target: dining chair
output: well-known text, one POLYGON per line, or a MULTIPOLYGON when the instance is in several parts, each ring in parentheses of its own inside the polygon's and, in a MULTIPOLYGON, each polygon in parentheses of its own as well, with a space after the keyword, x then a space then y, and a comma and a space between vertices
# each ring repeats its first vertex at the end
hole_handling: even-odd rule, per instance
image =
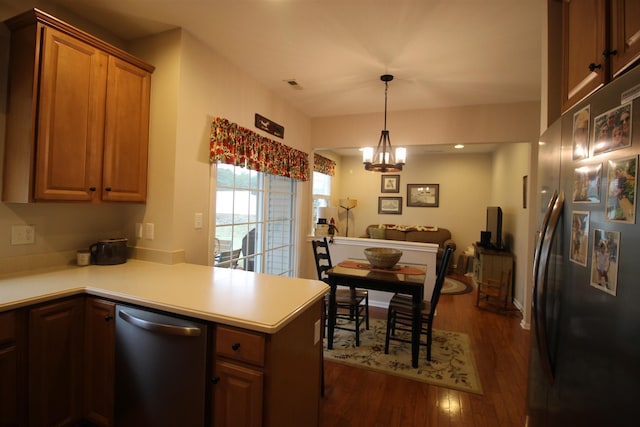
POLYGON ((234 269, 238 267, 238 261, 240 257, 241 249, 237 249, 235 250, 221 251, 215 258, 214 261, 214 267, 232 268, 234 269))
MULTIPOLYGON (((336 303, 337 311, 335 321, 335 328, 345 330, 354 331, 356 338, 356 346, 360 345, 360 327, 364 322, 366 330, 369 329, 369 316, 368 291, 363 289, 348 288, 350 289, 336 289, 336 303)), ((318 279, 328 283, 327 271, 333 267, 331 260, 327 238, 325 237, 321 240, 312 240, 312 244, 318 277, 318 279)), ((325 307, 328 307, 328 294, 325 298, 325 307)), ((325 319, 328 317, 325 309, 325 319)))
MULTIPOLYGON (((409 295, 394 294, 389 304, 388 310, 385 340, 385 354, 389 353, 389 341, 394 340, 411 343, 411 339, 396 334, 396 331, 400 331, 411 332, 413 327, 413 300, 409 295)), ((444 282, 451 256, 454 248, 447 247, 444 252, 439 268, 430 301, 423 301, 421 307, 420 326, 420 333, 426 335, 426 341, 421 340, 420 345, 426 345, 427 353, 427 361, 431 361, 432 328, 437 305, 444 282)))
POLYGON ((508 304, 509 290, 509 286, 511 282, 512 269, 508 269, 501 272, 499 280, 491 278, 484 281, 477 281, 476 306, 480 306, 480 302, 485 302, 490 304, 495 303, 502 306, 502 308, 507 308, 508 304))

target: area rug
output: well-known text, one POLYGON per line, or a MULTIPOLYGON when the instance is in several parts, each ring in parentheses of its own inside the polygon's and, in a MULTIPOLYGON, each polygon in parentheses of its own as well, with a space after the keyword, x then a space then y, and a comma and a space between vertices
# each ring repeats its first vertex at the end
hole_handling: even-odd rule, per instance
POLYGON ((449 277, 445 277, 445 281, 441 290, 441 294, 452 295, 459 295, 468 293, 472 291, 473 287, 472 285, 456 279, 449 277))
POLYGON ((355 334, 351 331, 335 329, 334 340, 334 349, 326 350, 326 337, 325 339, 324 356, 326 360, 359 368, 368 369, 391 375, 394 375, 443 387, 473 393, 482 394, 482 388, 471 349, 468 334, 433 329, 432 362, 426 362, 426 347, 421 345, 419 367, 414 369, 411 365, 411 344, 397 341, 390 341, 389 354, 384 354, 384 345, 386 326, 386 320, 371 319, 369 330, 362 330, 360 336, 360 347, 355 347, 355 334))

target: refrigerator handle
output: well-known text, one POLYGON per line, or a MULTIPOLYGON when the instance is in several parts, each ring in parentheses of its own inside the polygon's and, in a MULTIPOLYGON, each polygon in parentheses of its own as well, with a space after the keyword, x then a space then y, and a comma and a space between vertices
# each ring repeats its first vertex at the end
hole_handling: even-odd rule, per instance
POLYGON ((549 259, 551 255, 551 248, 562 212, 564 203, 564 192, 561 192, 556 198, 554 193, 554 196, 550 202, 553 206, 552 210, 547 209, 543 223, 547 222, 541 233, 538 256, 534 257, 534 289, 532 301, 533 307, 533 313, 536 324, 535 330, 539 353, 543 370, 551 384, 554 380, 551 357, 548 341, 546 316, 547 286, 549 259))

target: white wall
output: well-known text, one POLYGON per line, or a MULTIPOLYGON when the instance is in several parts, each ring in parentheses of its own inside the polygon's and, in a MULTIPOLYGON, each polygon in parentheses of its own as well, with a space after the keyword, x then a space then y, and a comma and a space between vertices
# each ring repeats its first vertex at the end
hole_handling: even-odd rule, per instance
POLYGON ((529 230, 530 196, 529 188, 527 188, 527 208, 523 208, 523 176, 530 176, 530 144, 504 144, 495 154, 492 182, 491 205, 501 206, 503 213, 503 237, 510 250, 514 254, 515 266, 513 277, 515 285, 514 298, 521 307, 525 309, 525 300, 524 295, 530 275, 531 243, 529 230))
MULTIPOLYGON (((462 250, 479 239, 479 232, 485 228, 485 209, 491 194, 490 184, 492 177, 492 156, 488 154, 456 155, 441 155, 437 154, 412 157, 408 159, 403 171, 398 173, 400 177, 400 193, 381 193, 381 176, 387 174, 365 171, 359 157, 343 157, 339 170, 341 175, 338 198, 348 197, 358 200, 358 206, 350 211, 350 235, 355 236, 365 236, 367 225, 383 223, 398 223, 406 225, 423 225, 436 226, 449 229, 458 247, 462 250), (406 195, 407 184, 439 184, 439 207, 406 207, 406 195), (378 214, 378 197, 402 197, 402 215, 388 214, 378 214)), ((345 219, 344 210, 341 210, 341 226, 345 219)))

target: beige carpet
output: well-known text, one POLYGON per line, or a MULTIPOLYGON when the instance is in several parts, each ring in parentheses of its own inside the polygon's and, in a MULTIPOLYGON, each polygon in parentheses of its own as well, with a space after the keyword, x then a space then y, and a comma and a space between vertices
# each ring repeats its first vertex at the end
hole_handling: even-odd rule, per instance
POLYGON ((359 347, 355 347, 355 335, 352 331, 335 330, 334 347, 331 351, 326 349, 326 337, 324 355, 326 360, 359 368, 368 369, 448 388, 473 393, 482 394, 482 389, 470 345, 469 337, 465 333, 452 332, 434 329, 434 336, 432 346, 432 360, 429 364, 426 360, 426 346, 421 346, 419 368, 411 368, 411 344, 391 340, 389 354, 384 354, 384 343, 386 324, 383 320, 371 319, 370 329, 361 331, 361 343, 359 347))

